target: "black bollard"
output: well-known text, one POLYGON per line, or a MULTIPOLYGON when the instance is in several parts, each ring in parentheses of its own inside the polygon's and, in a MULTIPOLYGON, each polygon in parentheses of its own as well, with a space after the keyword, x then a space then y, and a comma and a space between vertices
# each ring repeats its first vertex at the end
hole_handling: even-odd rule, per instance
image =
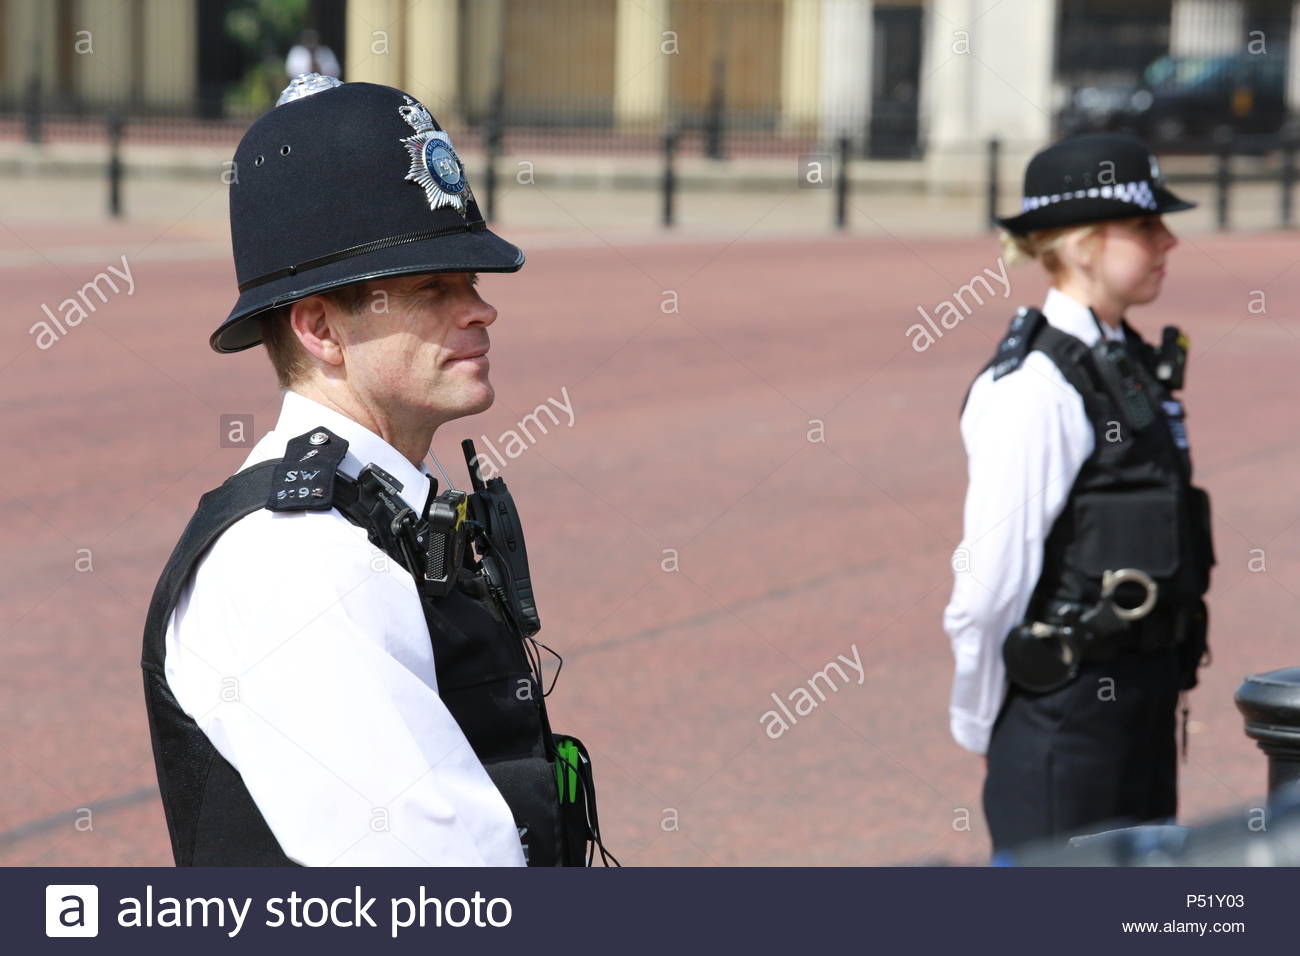
POLYGON ((726 105, 725 83, 726 59, 720 56, 714 60, 713 71, 713 80, 705 126, 705 153, 711 159, 720 160, 725 158, 724 129, 726 105))
POLYGON ((1286 230, 1293 227, 1293 189, 1296 177, 1295 159, 1296 143, 1294 135, 1289 131, 1284 133, 1281 142, 1281 172, 1280 176, 1281 190, 1281 227, 1286 230))
POLYGON ((1231 184, 1231 167, 1232 145, 1231 140, 1225 139, 1219 145, 1217 156, 1216 183, 1216 208, 1217 230, 1222 231, 1227 231, 1229 227, 1229 203, 1231 184))
POLYGON ((1245 719, 1245 731, 1267 755, 1269 761, 1268 786, 1271 793, 1300 780, 1300 667, 1290 667, 1247 677, 1235 695, 1235 703, 1245 719))
POLYGON ((837 230, 846 230, 848 222, 849 166, 851 143, 849 137, 841 137, 838 142, 838 167, 835 185, 836 207, 835 224, 837 230))
POLYGON ((662 224, 665 229, 673 227, 675 220, 675 207, 676 177, 674 166, 675 153, 677 146, 678 134, 675 129, 671 128, 664 133, 664 166, 662 182, 663 191, 662 224))
POLYGON ((995 229, 1000 198, 999 194, 1000 160, 1001 142, 996 136, 987 141, 987 169, 988 173, 987 194, 987 228, 991 230, 995 229))
POLYGON ((491 99, 490 110, 484 124, 485 176, 485 203, 481 205, 484 217, 489 222, 499 219, 499 211, 496 204, 498 189, 498 160, 502 152, 505 131, 506 111, 504 84, 501 79, 504 73, 503 64, 498 60, 498 80, 491 99))
POLYGON ((42 106, 41 85, 39 75, 34 74, 29 78, 26 89, 24 106, 26 136, 29 143, 38 144, 42 142, 42 106))
POLYGON ((121 148, 124 122, 122 116, 116 112, 111 112, 107 119, 107 128, 109 151, 108 169, 109 191, 109 213, 112 218, 122 217, 122 204, 121 187, 123 176, 123 164, 121 156, 121 148))
POLYGON ((495 113, 488 118, 485 140, 485 192, 484 219, 490 222, 498 218, 497 202, 498 182, 498 163, 502 142, 502 125, 499 115, 495 113))

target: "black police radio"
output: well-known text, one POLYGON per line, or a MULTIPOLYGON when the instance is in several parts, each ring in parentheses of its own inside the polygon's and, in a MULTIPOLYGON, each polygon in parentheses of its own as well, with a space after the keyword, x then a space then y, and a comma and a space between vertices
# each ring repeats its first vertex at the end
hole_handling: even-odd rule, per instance
POLYGON ((522 634, 530 638, 539 631, 541 626, 532 585, 521 522, 512 496, 501 477, 493 477, 484 483, 478 464, 478 457, 472 440, 464 439, 462 449, 471 478, 474 493, 469 497, 470 529, 490 587, 502 603, 522 634))

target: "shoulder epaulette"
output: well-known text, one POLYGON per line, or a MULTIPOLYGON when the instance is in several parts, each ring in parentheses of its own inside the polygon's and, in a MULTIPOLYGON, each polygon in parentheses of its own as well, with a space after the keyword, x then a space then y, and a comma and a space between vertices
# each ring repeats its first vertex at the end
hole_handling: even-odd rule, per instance
POLYGON ((333 507, 335 476, 339 465, 347 452, 349 443, 325 428, 319 427, 288 441, 283 459, 273 469, 271 487, 266 507, 270 511, 327 511, 333 507))
POLYGON ((1046 322, 1045 316, 1038 309, 1021 307, 1013 318, 1006 334, 998 346, 991 364, 994 381, 1020 367, 1031 349, 1036 334, 1046 322))

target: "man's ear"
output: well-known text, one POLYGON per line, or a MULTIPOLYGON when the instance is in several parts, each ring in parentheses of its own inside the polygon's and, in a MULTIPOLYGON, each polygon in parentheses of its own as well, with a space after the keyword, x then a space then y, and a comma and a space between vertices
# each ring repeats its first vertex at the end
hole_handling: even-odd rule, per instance
POLYGON ((292 304, 289 319, 290 326, 304 349, 311 355, 328 365, 339 366, 344 362, 344 347, 339 331, 342 314, 337 305, 325 296, 317 295, 298 300, 292 304))

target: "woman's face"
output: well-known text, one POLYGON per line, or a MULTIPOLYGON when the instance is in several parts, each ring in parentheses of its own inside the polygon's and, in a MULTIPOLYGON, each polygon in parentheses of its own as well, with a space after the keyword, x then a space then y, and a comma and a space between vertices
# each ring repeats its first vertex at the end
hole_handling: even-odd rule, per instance
POLYGON ((1167 256, 1178 242, 1165 225, 1161 216, 1153 214, 1139 217, 1108 222, 1082 241, 1073 258, 1072 266, 1081 271, 1098 298, 1114 303, 1121 308, 1152 302, 1158 295, 1165 275, 1167 256))

